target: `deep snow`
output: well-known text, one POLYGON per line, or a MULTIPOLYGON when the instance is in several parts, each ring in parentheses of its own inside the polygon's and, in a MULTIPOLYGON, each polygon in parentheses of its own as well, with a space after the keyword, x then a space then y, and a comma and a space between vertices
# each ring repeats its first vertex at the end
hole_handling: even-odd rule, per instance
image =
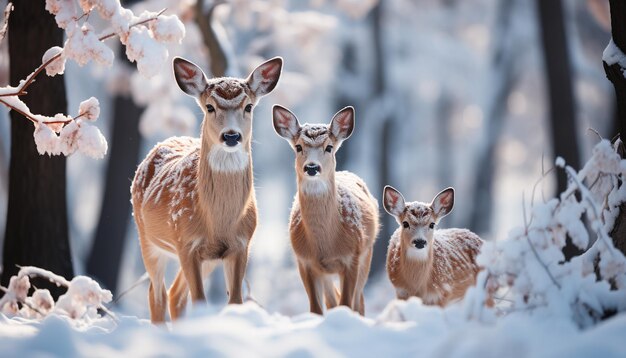
POLYGON ((155 356, 223 356, 246 357, 251 356, 328 357, 347 356, 370 357, 408 356, 483 357, 552 357, 556 356, 579 357, 625 357, 626 351, 623 336, 626 331, 626 315, 622 314, 586 330, 580 330, 570 321, 562 321, 529 315, 523 312, 510 314, 491 324, 464 319, 461 304, 456 304, 445 309, 423 305, 419 299, 414 298, 409 301, 392 301, 376 319, 363 318, 342 307, 332 310, 324 317, 306 313, 291 317, 269 313, 254 303, 227 306, 219 310, 214 307, 205 306, 192 309, 187 318, 166 327, 152 326, 148 321, 131 317, 121 317, 118 325, 106 318, 88 327, 75 327, 72 320, 53 315, 40 322, 0 316, 0 344, 3 356, 21 357, 40 356, 76 357, 123 356, 132 357, 155 356))

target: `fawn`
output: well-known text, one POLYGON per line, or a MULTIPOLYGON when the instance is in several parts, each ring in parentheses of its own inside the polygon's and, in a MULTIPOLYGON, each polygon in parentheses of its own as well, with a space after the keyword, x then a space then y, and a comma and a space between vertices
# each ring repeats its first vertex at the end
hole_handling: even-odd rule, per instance
POLYGON ((149 297, 151 322, 163 322, 168 299, 163 278, 167 254, 173 254, 180 262, 180 269, 169 291, 169 307, 171 319, 176 319, 185 308, 189 291, 194 302, 205 300, 202 279, 208 276, 219 260, 223 260, 229 303, 242 303, 242 284, 247 264, 249 243, 257 224, 257 210, 253 182, 251 155, 252 110, 260 98, 273 90, 278 82, 282 68, 282 58, 276 57, 258 66, 247 79, 227 78, 208 79, 198 66, 181 58, 173 59, 173 69, 176 81, 182 91, 195 98, 203 113, 200 138, 172 137, 156 145, 138 167, 131 188, 133 214, 137 224, 143 261, 150 278, 149 297))
POLYGON ((387 271, 390 279, 395 288, 398 299, 407 299, 411 296, 420 297, 425 304, 430 304, 444 306, 454 300, 462 298, 469 287, 475 283, 479 268, 475 261, 483 242, 476 234, 464 229, 447 229, 437 230, 436 227, 440 220, 451 212, 454 202, 454 188, 448 188, 437 194, 431 203, 413 202, 406 203, 402 194, 391 186, 386 186, 383 193, 384 209, 402 225, 393 234, 389 244, 387 256, 387 271))
POLYGON ((298 190, 291 211, 289 227, 292 246, 296 256, 299 271, 309 299, 311 313, 323 314, 321 300, 325 299, 326 308, 336 307, 338 302, 364 315, 363 290, 369 273, 374 242, 379 229, 378 206, 376 199, 372 197, 363 180, 354 174, 346 171, 337 172, 335 155, 341 144, 353 133, 355 116, 353 107, 347 107, 336 113, 329 124, 300 124, 294 114, 284 107, 273 106, 273 122, 276 132, 290 143, 296 154, 295 166, 298 190), (331 274, 339 274, 341 287, 340 298, 332 280, 331 274))

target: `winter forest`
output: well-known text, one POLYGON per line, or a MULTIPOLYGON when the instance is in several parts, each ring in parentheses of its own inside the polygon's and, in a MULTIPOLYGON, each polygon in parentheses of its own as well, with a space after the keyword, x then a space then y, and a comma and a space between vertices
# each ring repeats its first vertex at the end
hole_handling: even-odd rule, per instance
POLYGON ((13 357, 158 356, 378 357, 383 356, 492 357, 625 357, 626 317, 626 1, 617 0, 0 0, 0 355, 13 357))

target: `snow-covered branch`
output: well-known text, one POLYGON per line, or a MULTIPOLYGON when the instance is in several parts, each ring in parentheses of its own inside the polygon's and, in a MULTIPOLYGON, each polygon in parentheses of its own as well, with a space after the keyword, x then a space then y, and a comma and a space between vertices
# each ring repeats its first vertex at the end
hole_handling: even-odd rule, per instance
POLYGON ((59 27, 65 29, 67 39, 63 48, 56 46, 49 49, 43 56, 41 65, 15 87, 0 87, 0 103, 22 115, 35 125, 34 137, 39 153, 54 155, 62 154, 69 155, 77 150, 95 158, 101 158, 107 153, 107 143, 99 130, 85 121, 96 121, 100 112, 98 100, 94 97, 82 102, 76 117, 58 114, 53 117, 33 114, 20 97, 27 94, 27 89, 44 69, 49 77, 64 73, 66 60, 71 59, 82 66, 92 61, 104 66, 111 66, 114 58, 113 51, 102 42, 117 36, 122 44, 126 45, 126 54, 129 60, 137 62, 140 73, 147 77, 154 75, 163 65, 168 55, 165 43, 180 42, 185 34, 184 26, 176 16, 164 16, 165 9, 158 12, 145 11, 137 17, 131 10, 122 7, 118 0, 80 0, 77 5, 76 0, 46 0, 46 10, 53 14, 59 27), (91 11, 97 11, 102 18, 110 22, 110 27, 100 35, 96 35, 95 29, 88 21, 91 11), (78 15, 78 8, 82 9, 82 14, 78 15))
POLYGON ((102 289, 97 282, 86 276, 76 276, 70 281, 47 270, 35 267, 26 266, 21 268, 16 276, 11 277, 8 289, 0 287, 5 294, 0 300, 0 312, 10 316, 17 316, 40 319, 52 313, 66 316, 76 320, 89 321, 98 318, 98 309, 103 310, 115 321, 116 317, 103 305, 111 301, 112 295, 110 291, 102 289), (35 289, 29 297, 29 292, 31 288, 30 277, 39 277, 47 280, 57 285, 66 287, 67 291, 55 301, 47 289, 35 289))
POLYGON ((531 206, 531 219, 521 228, 512 230, 508 240, 489 242, 484 245, 477 262, 484 268, 482 284, 471 290, 466 297, 466 308, 469 317, 482 317, 485 300, 495 294, 502 298, 495 311, 504 314, 523 311, 544 315, 558 315, 573 320, 581 326, 587 326, 603 318, 609 312, 618 312, 626 310, 626 259, 620 251, 615 249, 610 234, 620 205, 626 201, 626 185, 621 184, 626 175, 626 161, 621 158, 607 140, 603 140, 593 149, 593 156, 578 173, 560 158, 556 162, 556 166, 565 170, 570 179, 568 187, 559 197, 531 206), (562 252, 568 237, 573 244, 587 252, 566 262, 562 252), (587 228, 591 228, 592 238, 587 228))

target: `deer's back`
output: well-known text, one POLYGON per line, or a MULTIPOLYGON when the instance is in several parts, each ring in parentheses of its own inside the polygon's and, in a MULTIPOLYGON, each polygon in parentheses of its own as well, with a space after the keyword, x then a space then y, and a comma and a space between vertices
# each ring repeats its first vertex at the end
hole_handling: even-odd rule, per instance
POLYGON ((434 254, 433 267, 431 275, 432 279, 432 288, 441 288, 446 302, 463 296, 468 287, 474 284, 479 268, 476 263, 476 258, 479 252, 483 242, 477 235, 470 231, 465 229, 443 229, 436 232, 434 243, 434 254))

